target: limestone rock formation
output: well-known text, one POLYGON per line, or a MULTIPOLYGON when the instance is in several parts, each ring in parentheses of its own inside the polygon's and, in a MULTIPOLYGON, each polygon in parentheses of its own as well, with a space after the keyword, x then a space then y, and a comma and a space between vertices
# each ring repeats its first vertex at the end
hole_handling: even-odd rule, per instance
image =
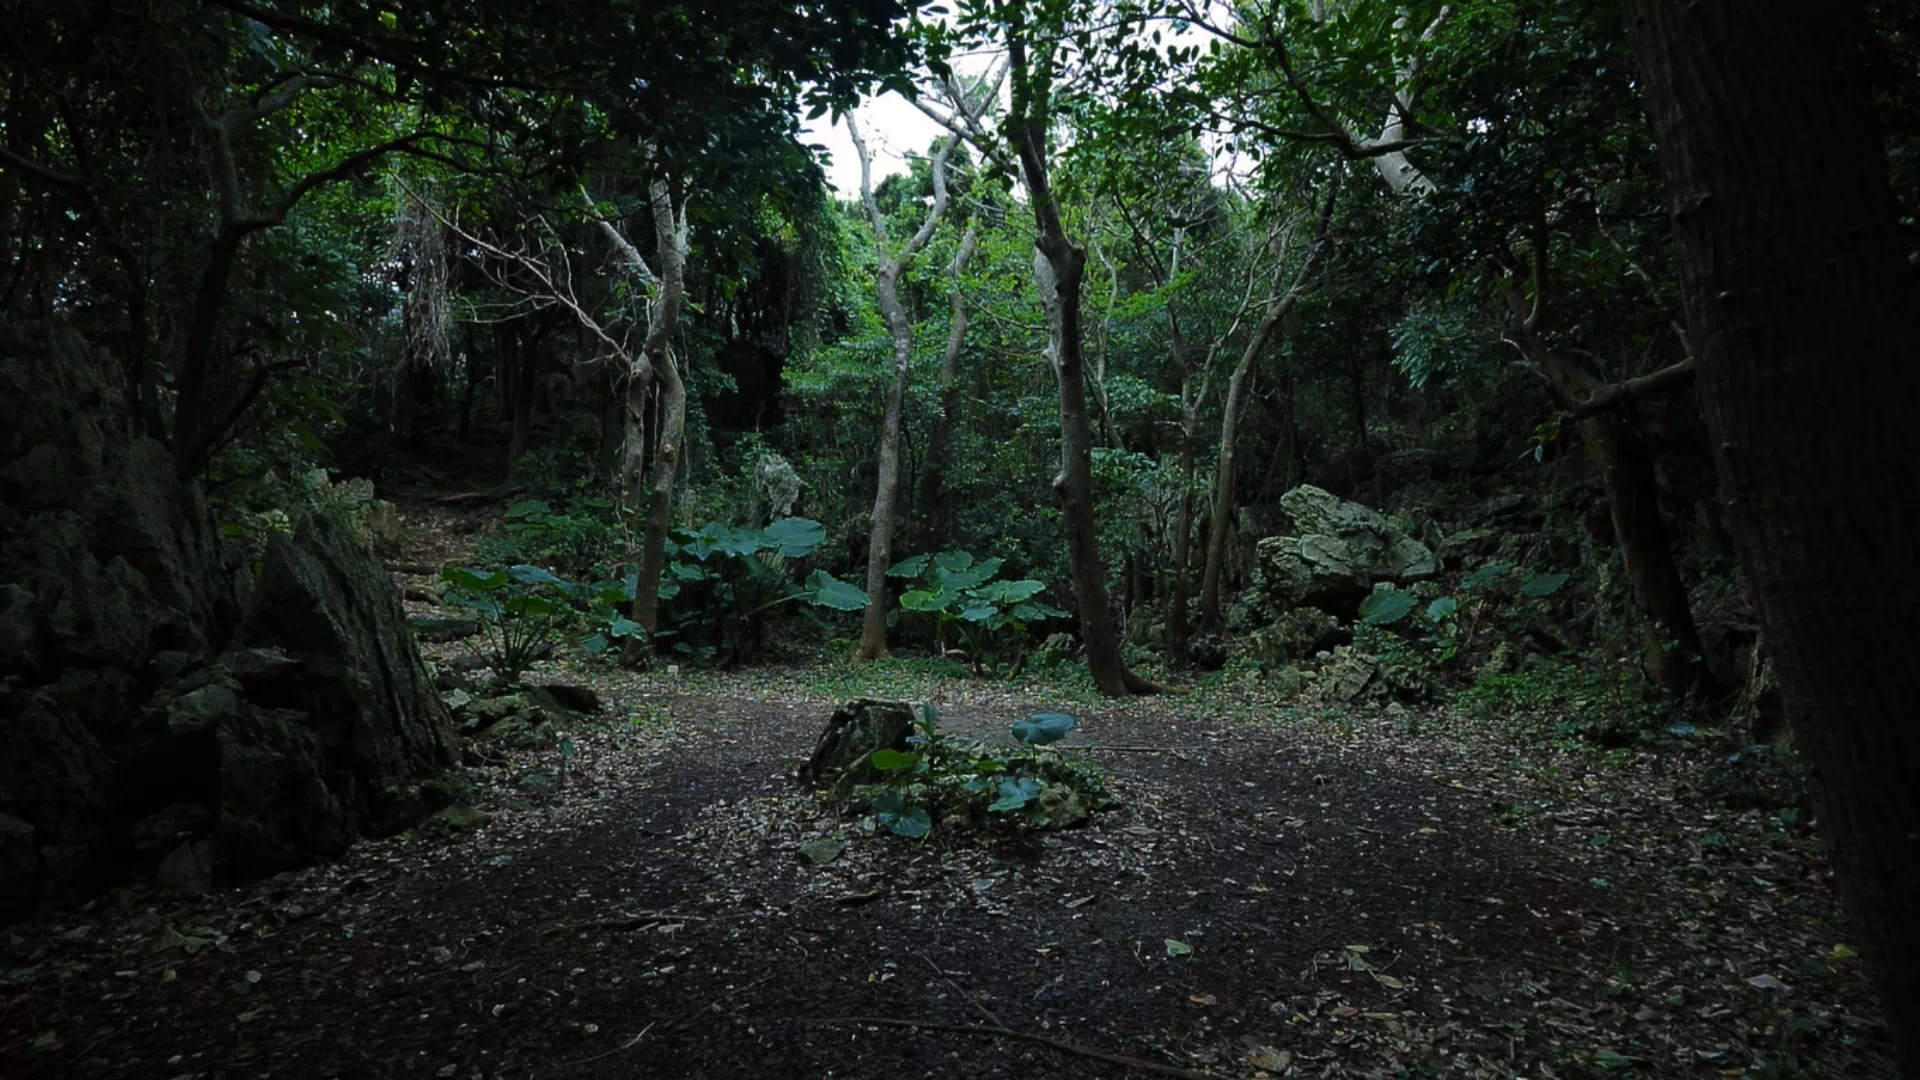
POLYGON ((188 892, 279 870, 337 853, 358 836, 401 829, 428 811, 417 788, 455 760, 451 723, 428 679, 389 581, 364 545, 333 517, 311 514, 268 541, 257 584, 245 561, 233 557, 199 488, 176 478, 171 454, 126 414, 117 367, 68 330, 41 328, 0 338, 0 789, 0 923, 31 915, 46 905, 76 902, 132 872, 154 875, 188 892))
POLYGON ((1283 535, 1265 538, 1257 544, 1258 586, 1269 609, 1282 613, 1304 605, 1350 620, 1376 582, 1407 584, 1437 575, 1441 565, 1431 550, 1368 507, 1340 499, 1319 488, 1302 485, 1281 497, 1283 535))

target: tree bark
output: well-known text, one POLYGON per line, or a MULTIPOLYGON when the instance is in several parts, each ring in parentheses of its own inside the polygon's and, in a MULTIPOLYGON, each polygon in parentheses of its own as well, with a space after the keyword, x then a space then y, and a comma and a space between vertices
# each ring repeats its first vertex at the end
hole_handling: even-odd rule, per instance
POLYGON ((900 448, 906 393, 910 382, 914 332, 913 320, 898 296, 898 281, 930 239, 948 205, 945 165, 958 136, 946 137, 932 161, 933 204, 921 226, 898 254, 890 252, 885 218, 872 194, 869 155, 852 114, 847 114, 847 126, 861 164, 861 196, 873 231, 879 268, 876 280, 877 301, 888 327, 891 341, 893 376, 885 397, 882 435, 877 457, 877 482, 870 522, 866 586, 868 598, 861 636, 854 653, 855 660, 872 660, 887 657, 888 570, 892 565, 891 543, 900 475, 900 448))
POLYGON ((1337 182, 1330 187, 1320 213, 1314 240, 1302 267, 1286 291, 1272 300, 1249 338, 1229 378, 1224 407, 1219 455, 1200 596, 1201 625, 1217 631, 1224 625, 1221 599, 1227 540, 1229 536, 1239 416, 1246 391, 1246 385, 1261 352, 1304 293, 1325 257, 1337 193, 1337 182))
MULTIPOLYGON (((651 639, 658 629, 659 602, 658 589, 665 562, 665 544, 671 521, 673 483, 680 465, 686 413, 686 394, 672 346, 683 300, 689 235, 684 195, 677 205, 671 184, 658 179, 650 187, 651 212, 656 240, 657 292, 651 305, 651 322, 643 349, 647 371, 657 386, 659 415, 652 467, 652 484, 647 506, 632 617, 645 630, 646 638, 628 638, 623 648, 623 663, 641 665, 654 648, 651 639)), ((645 402, 639 406, 644 417, 645 402)))
POLYGON ((1711 685, 1698 632, 1659 501, 1654 459, 1631 410, 1615 410, 1580 422, 1583 437, 1599 459, 1616 539, 1645 641, 1645 664, 1654 681, 1677 698, 1689 698, 1704 692, 1711 685))
POLYGON ((1920 1076, 1920 773, 1920 740, 1911 675, 1915 621, 1920 615, 1920 436, 1920 342, 1912 323, 1920 298, 1903 249, 1864 58, 1868 33, 1859 4, 1813 6, 1781 0, 1627 0, 1626 12, 1672 202, 1679 266, 1698 369, 1697 385, 1731 526, 1774 658, 1782 702, 1800 749, 1815 769, 1820 818, 1842 896, 1876 978, 1903 1070, 1920 1076))
POLYGON ((945 474, 959 408, 958 366, 971 318, 959 277, 977 249, 978 227, 970 222, 948 270, 949 275, 950 326, 940 369, 939 413, 935 418, 929 442, 921 496, 924 506, 920 542, 921 551, 932 551, 942 544, 944 531, 951 519, 943 503, 945 474))

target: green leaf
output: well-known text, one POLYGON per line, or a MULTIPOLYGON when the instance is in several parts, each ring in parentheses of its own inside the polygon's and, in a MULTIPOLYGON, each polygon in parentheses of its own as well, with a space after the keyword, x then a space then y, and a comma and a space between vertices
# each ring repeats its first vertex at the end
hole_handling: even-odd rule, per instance
POLYGON ((1557 592, 1569 579, 1569 575, 1565 573, 1557 573, 1536 576, 1523 583, 1519 591, 1526 596, 1536 598, 1544 598, 1557 592))
POLYGON ((921 577, 932 558, 929 554, 923 553, 897 563, 886 571, 887 576, 911 579, 921 577))
POLYGON ((888 791, 874 798, 870 805, 876 820, 884 827, 898 835, 912 839, 922 838, 931 831, 932 825, 930 815, 924 807, 906 804, 904 796, 900 792, 888 791))
POLYGON ((863 610, 869 603, 869 597, 862 589, 840 580, 823 570, 815 570, 809 577, 802 597, 811 604, 843 611, 863 610))
POLYGON ((474 569, 449 567, 441 572, 441 580, 456 587, 474 592, 491 592, 505 587, 511 579, 505 572, 483 573, 474 569))
POLYGON ((1165 953, 1170 958, 1176 958, 1190 955, 1193 951, 1191 946, 1175 939, 1164 939, 1165 953))
POLYGON ((1063 618, 1067 616, 1067 612, 1042 603, 1025 603, 1017 605, 1013 610, 1011 614, 1025 622, 1034 622, 1049 618, 1063 618))
POLYGON ((1013 737, 1022 744, 1030 746, 1045 746, 1062 740, 1075 726, 1076 721, 1071 715, 1063 713, 1034 713, 1016 722, 1012 729, 1013 737))
POLYGON ((1453 597, 1442 597, 1433 601, 1428 607, 1426 613, 1429 620, 1437 623, 1455 614, 1458 609, 1458 603, 1453 597))
POLYGON ((1594 1059, 1595 1063, 1606 1069, 1613 1070, 1631 1067, 1633 1060, 1610 1049, 1603 1048, 1595 1054, 1594 1059))
POLYGON ((1512 568, 1511 564, 1499 563, 1490 563, 1467 575, 1461 582, 1461 588, 1470 590, 1479 588, 1510 572, 1512 568))
POLYGON ((505 613, 511 616, 541 618, 549 617, 559 614, 564 608, 557 602, 547 597, 531 594, 512 596, 504 604, 505 613))
POLYGON ((615 615, 609 621, 608 632, 611 636, 619 638, 646 637, 644 627, 640 624, 623 616, 615 615))
POLYGON ((1417 599, 1412 593, 1397 590, 1384 590, 1371 593, 1358 609, 1361 620, 1369 625, 1382 627, 1391 625, 1406 617, 1416 607, 1417 599))
POLYGON ((981 622, 989 619, 998 613, 999 609, 991 604, 972 603, 958 614, 960 618, 969 622, 981 622))
POLYGON ((788 558, 800 558, 810 555, 820 547, 826 536, 824 528, 819 522, 803 518, 785 518, 769 524, 762 532, 767 544, 788 558))
POLYGON ((900 607, 905 610, 927 612, 941 611, 950 605, 957 596, 940 588, 939 590, 912 590, 902 595, 899 600, 900 607))
POLYGON ((884 772, 895 772, 911 769, 921 761, 921 754, 905 753, 889 748, 883 748, 873 752, 869 759, 870 763, 874 769, 884 772))
POLYGON ((1022 777, 1017 780, 1009 779, 1002 782, 999 787, 1000 797, 987 808, 989 812, 1008 813, 1019 810, 1038 797, 1045 788, 1039 781, 1029 777, 1022 777))
POLYGON ((992 603, 1010 604, 1024 602, 1045 590, 1045 584, 1031 579, 1022 580, 993 582, 979 590, 979 597, 992 603))
POLYGON ((939 569, 952 573, 957 573, 965 571, 973 565, 974 559, 971 554, 963 551, 951 551, 937 554, 933 556, 933 562, 939 569))
POLYGON ((545 569, 527 564, 520 564, 509 567, 507 572, 516 583, 532 585, 564 586, 566 582, 545 569))
POLYGON ((600 633, 595 633, 583 640, 580 647, 588 653, 596 656, 604 654, 610 647, 610 641, 606 634, 600 633))

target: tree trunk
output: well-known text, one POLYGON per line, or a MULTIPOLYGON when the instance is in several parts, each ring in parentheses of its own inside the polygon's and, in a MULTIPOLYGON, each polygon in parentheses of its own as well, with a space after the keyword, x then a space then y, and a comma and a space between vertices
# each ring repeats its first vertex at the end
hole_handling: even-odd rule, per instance
POLYGON ((1859 5, 1817 6, 1777 0, 1631 0, 1625 5, 1674 210, 1679 265, 1698 368, 1697 387, 1735 540, 1750 580, 1795 741, 1815 769, 1820 816, 1842 897, 1859 933, 1906 1075, 1920 1076, 1920 774, 1920 742, 1912 682, 1914 626, 1920 611, 1920 431, 1920 342, 1912 324, 1920 299, 1902 244, 1864 58, 1868 34, 1859 5))
POLYGON ((1048 351, 1058 382, 1062 430, 1062 466, 1052 485, 1061 509, 1069 550, 1071 580, 1090 672, 1099 691, 1115 697, 1131 693, 1139 680, 1126 669, 1105 581, 1106 571, 1099 553, 1091 460, 1092 438, 1079 336, 1079 299, 1085 252, 1069 246, 1055 258, 1036 248, 1034 263, 1036 284, 1048 314, 1050 344, 1048 351))
POLYGON ((926 246, 949 204, 944 165, 958 137, 947 137, 933 159, 931 172, 934 200, 925 220, 896 257, 889 249, 886 221, 872 193, 868 152, 852 114, 847 115, 847 125, 862 167, 862 200, 873 231, 879 266, 876 283, 877 301, 889 329, 894 373, 885 398, 882 436, 878 453, 876 490, 870 521, 866 586, 868 602, 864 612, 862 634, 854 653, 855 660, 873 660, 887 657, 888 570, 892 565, 891 540, 900 476, 900 446, 906 395, 910 380, 914 332, 913 320, 898 296, 898 282, 920 250, 926 246))
POLYGON ((945 526, 952 519, 943 506, 945 472, 959 407, 958 365, 971 319, 959 278, 977 248, 978 234, 976 226, 970 223, 950 266, 950 327, 940 369, 939 413, 935 418, 930 438, 922 487, 923 512, 920 545, 922 551, 932 551, 943 544, 945 526))
MULTIPOLYGON (((1170 656, 1175 664, 1186 664, 1190 634, 1189 609, 1192 589, 1191 572, 1191 549, 1195 511, 1194 491, 1197 480, 1197 454, 1196 450, 1199 400, 1193 386, 1193 373, 1183 367, 1181 392, 1182 410, 1181 439, 1179 456, 1180 496, 1172 540, 1173 586, 1169 606, 1167 641, 1170 656)), ((1176 359, 1180 350, 1176 343, 1176 359)))
POLYGON ((1221 596, 1227 543, 1231 530, 1230 525, 1233 487, 1235 479, 1238 424, 1248 379, 1260 353, 1292 305, 1275 304, 1256 327, 1229 378, 1223 417, 1200 598, 1200 620, 1203 627, 1218 631, 1224 624, 1221 596))
POLYGON ((1616 538, 1644 636, 1647 669, 1657 683, 1674 696, 1687 699, 1707 689, 1711 681, 1706 670, 1703 651, 1658 498, 1654 461, 1630 406, 1581 421, 1582 434, 1599 459, 1616 538))
POLYGON ((523 331, 519 338, 519 358, 514 372, 512 398, 512 422, 506 478, 506 484, 511 485, 518 481, 521 460, 528 451, 535 383, 538 376, 538 349, 540 334, 528 334, 523 331))
MULTIPOLYGON (((659 581, 665 562, 665 545, 671 522, 673 484, 680 464, 686 413, 686 394, 672 346, 682 306, 689 235, 684 197, 676 206, 671 186, 663 179, 651 184, 650 195, 659 270, 648 335, 643 347, 647 370, 658 389, 659 416, 653 462, 653 476, 642 541, 632 617, 645 631, 645 638, 628 638, 623 648, 623 662, 632 665, 642 664, 653 649, 652 637, 658 629, 659 581)), ((633 378, 629 396, 637 392, 644 396, 646 378, 633 378)), ((633 413, 635 424, 645 415, 644 399, 633 413)))

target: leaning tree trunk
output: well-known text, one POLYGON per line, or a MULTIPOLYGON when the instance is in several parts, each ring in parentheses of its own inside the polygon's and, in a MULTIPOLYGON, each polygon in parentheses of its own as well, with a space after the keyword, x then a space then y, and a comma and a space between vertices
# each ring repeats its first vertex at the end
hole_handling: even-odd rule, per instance
POLYGON ((1222 583, 1230 524, 1233 488, 1236 476, 1236 452, 1239 418, 1249 376, 1260 352, 1278 324, 1280 312, 1270 312, 1256 328, 1229 378, 1225 397, 1218 457, 1199 602, 1201 626, 1217 631, 1223 626, 1222 583))
POLYGON ((1868 33, 1858 4, 1816 6, 1785 0, 1629 0, 1626 9, 1673 206, 1681 277, 1698 367, 1697 387, 1734 536, 1751 583, 1796 743, 1815 768, 1821 819, 1843 900, 1855 923, 1907 1076, 1920 1076, 1920 775, 1920 724, 1914 723, 1913 641, 1920 604, 1920 433, 1920 339, 1913 331, 1920 295, 1902 245, 1864 56, 1868 33))

